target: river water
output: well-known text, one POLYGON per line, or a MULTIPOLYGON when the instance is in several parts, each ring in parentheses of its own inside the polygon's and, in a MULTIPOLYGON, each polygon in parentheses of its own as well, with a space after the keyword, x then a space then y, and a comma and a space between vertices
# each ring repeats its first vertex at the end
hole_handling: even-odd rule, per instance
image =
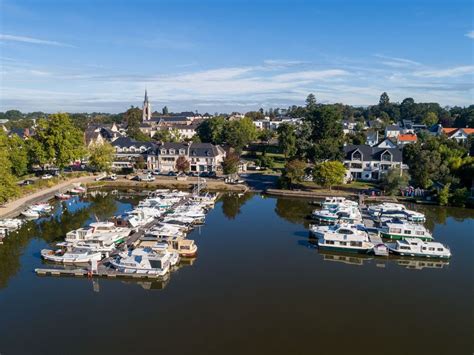
POLYGON ((308 239, 307 216, 312 209, 307 200, 263 197, 259 195, 224 195, 208 215, 204 226, 188 235, 199 247, 197 258, 184 264, 164 282, 143 282, 118 280, 45 277, 35 276, 34 269, 43 265, 39 251, 50 243, 61 240, 68 230, 130 210, 138 201, 137 197, 108 195, 56 203, 54 218, 30 222, 0 245, 0 354, 138 354, 142 353, 173 354, 473 354, 474 210, 413 206, 427 215, 427 226, 438 240, 450 246, 453 255, 449 262, 417 261, 409 259, 386 259, 319 253, 308 239))

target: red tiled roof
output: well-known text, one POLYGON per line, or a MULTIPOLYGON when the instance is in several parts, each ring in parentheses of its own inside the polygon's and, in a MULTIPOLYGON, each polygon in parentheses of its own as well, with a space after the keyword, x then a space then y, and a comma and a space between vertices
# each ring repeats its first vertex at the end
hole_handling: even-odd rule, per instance
POLYGON ((442 128, 443 133, 447 134, 449 136, 453 135, 455 133, 460 130, 464 131, 467 135, 474 134, 474 128, 442 128))
POLYGON ((413 134, 401 134, 398 136, 398 140, 401 141, 411 141, 416 142, 417 140, 417 135, 413 134))

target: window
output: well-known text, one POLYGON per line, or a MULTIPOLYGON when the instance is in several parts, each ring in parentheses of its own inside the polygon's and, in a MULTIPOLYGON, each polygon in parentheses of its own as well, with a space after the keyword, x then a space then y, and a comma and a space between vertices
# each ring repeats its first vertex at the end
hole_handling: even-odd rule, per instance
POLYGON ((445 250, 442 248, 436 248, 438 249, 436 250, 441 252, 445 250))
POLYGON ((420 230, 422 231, 417 231, 415 232, 417 236, 418 235, 424 235, 424 231, 420 230))
POLYGON ((343 246, 346 246, 348 244, 346 242, 342 242, 342 240, 339 244, 343 246))
POLYGON ((411 235, 411 230, 405 230, 404 233, 408 235, 411 235))
POLYGON ((360 160, 358 161, 362 160, 362 155, 359 151, 355 151, 357 152, 354 152, 352 156, 352 160, 360 160))
POLYGON ((436 249, 434 247, 430 247, 429 249, 430 251, 434 251, 436 249))
POLYGON ((403 250, 410 250, 410 247, 406 246, 400 246, 400 249, 403 250))
POLYGON ((328 240, 326 240, 325 243, 329 245, 334 245, 334 241, 328 240))
POLYGON ((353 246, 358 247, 362 247, 362 242, 352 241, 351 240, 350 245, 353 246))
POLYGON ((391 161, 391 154, 388 152, 384 152, 381 157, 381 160, 384 161, 391 161))
POLYGON ((166 149, 161 149, 161 154, 166 154, 166 149))
POLYGON ((185 150, 184 149, 180 149, 179 152, 180 155, 184 155, 185 154, 185 150))
POLYGON ((338 232, 338 234, 354 234, 352 230, 346 229, 339 229, 338 232))
POLYGON ((169 149, 169 154, 175 154, 175 150, 173 149, 169 149))
POLYGON ((391 228, 390 231, 392 233, 397 233, 397 234, 401 233, 401 229, 399 228, 391 228))

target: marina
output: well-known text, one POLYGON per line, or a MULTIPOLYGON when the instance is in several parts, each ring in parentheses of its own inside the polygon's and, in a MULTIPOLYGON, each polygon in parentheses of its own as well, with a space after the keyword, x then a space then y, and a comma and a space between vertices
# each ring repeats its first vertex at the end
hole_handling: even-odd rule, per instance
MULTIPOLYGON (((406 341, 415 353, 462 353, 470 347, 470 331, 471 318, 466 310, 472 301, 471 272, 473 249, 471 234, 474 216, 470 210, 424 206, 406 206, 424 214, 427 220, 425 225, 436 241, 448 246, 453 255, 449 260, 392 255, 383 258, 373 254, 351 253, 318 249, 313 238, 308 238, 309 216, 314 208, 307 199, 274 198, 256 194, 222 194, 205 215, 205 225, 198 224, 182 238, 180 228, 168 229, 156 224, 136 227, 150 230, 132 233, 124 243, 123 249, 156 245, 154 236, 192 240, 198 248, 195 257, 183 257, 163 278, 153 274, 121 273, 100 262, 95 275, 90 274, 90 265, 56 265, 41 259, 40 251, 64 242, 67 232, 89 227, 93 223, 116 220, 121 228, 130 212, 145 207, 143 202, 150 194, 141 193, 101 191, 101 193, 75 195, 68 200, 52 200, 52 213, 37 220, 25 220, 17 230, 11 233, 0 247, 0 328, 3 350, 8 353, 48 353, 52 348, 43 340, 53 331, 57 347, 72 349, 68 353, 79 354, 92 349, 105 353, 124 351, 124 344, 149 343, 149 330, 154 329, 154 338, 163 353, 176 353, 175 344, 182 339, 184 326, 193 328, 187 335, 187 347, 216 355, 231 344, 238 344, 233 353, 253 352, 279 354, 313 352, 315 340, 321 353, 332 353, 342 321, 345 325, 347 343, 337 347, 347 353, 353 351, 353 343, 368 332, 373 335, 373 347, 392 355, 386 344, 394 335, 386 330, 395 325, 402 325, 408 334, 406 341), (236 342, 234 335, 246 330, 251 322, 259 332, 247 334, 250 344, 241 338, 236 342), (293 325, 284 331, 291 338, 282 337, 277 346, 270 340, 282 331, 280 322, 293 325), (37 330, 20 335, 13 329, 28 321, 37 330), (100 342, 93 337, 78 338, 72 334, 95 333, 97 328, 102 329, 100 342), (130 319, 136 332, 123 332, 123 318, 130 319), (324 306, 333 302, 345 304, 346 309, 340 310, 324 306), (407 308, 387 307, 400 299, 405 301, 407 308), (411 311, 423 303, 423 318, 411 311), (52 322, 48 327, 35 326, 46 317, 52 322), (367 315, 367 309, 378 313, 377 322, 367 315), (204 341, 209 333, 216 339, 211 346, 204 341), (451 294, 454 288, 467 290, 461 296, 451 294), (417 331, 427 325, 431 326, 429 334, 417 331), (454 344, 446 339, 455 336, 460 340, 454 344), (444 305, 440 311, 439 305, 441 298, 444 305), (121 334, 121 341, 117 342, 117 334, 121 334), (302 339, 295 344, 294 337, 302 339), (91 316, 95 325, 90 327, 91 316)), ((370 243, 378 241, 375 221, 372 229, 367 228, 370 243)), ((149 350, 156 349, 156 344, 151 344, 149 350)), ((200 218, 193 210, 190 215, 200 218)))

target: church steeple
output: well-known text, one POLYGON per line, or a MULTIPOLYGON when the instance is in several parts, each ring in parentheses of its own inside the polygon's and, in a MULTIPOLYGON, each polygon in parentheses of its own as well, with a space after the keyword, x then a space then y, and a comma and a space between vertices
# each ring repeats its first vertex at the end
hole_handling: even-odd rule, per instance
POLYGON ((148 98, 147 91, 145 88, 145 95, 143 105, 142 121, 149 121, 151 118, 151 103, 150 105, 148 98))

